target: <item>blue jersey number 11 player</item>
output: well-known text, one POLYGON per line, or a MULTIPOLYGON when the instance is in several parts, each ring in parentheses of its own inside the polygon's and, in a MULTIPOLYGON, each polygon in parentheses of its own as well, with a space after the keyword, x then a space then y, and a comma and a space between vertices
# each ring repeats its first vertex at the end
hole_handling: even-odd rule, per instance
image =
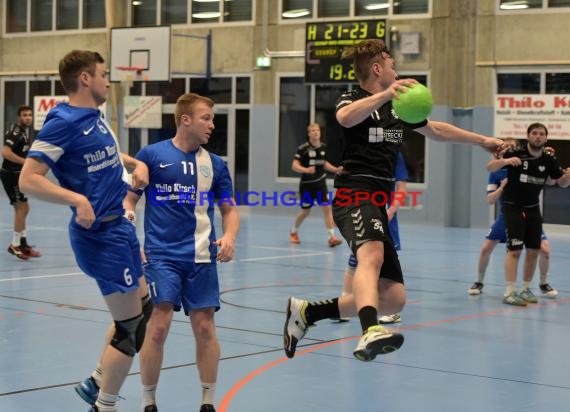
MULTIPOLYGON (((164 353, 164 347, 174 312, 183 309, 190 321, 195 340, 196 362, 202 388, 200 412, 214 412, 216 383, 220 352, 220 346, 217 338, 214 314, 220 307, 220 292, 216 262, 228 262, 233 258, 235 241, 239 228, 239 216, 233 194, 233 186, 228 169, 222 158, 206 151, 201 145, 207 144, 214 129, 214 101, 191 92, 178 97, 175 109, 176 136, 145 147, 135 156, 148 166, 150 177, 149 185, 143 190, 146 201, 144 220, 146 266, 145 274, 154 304, 145 342, 140 353, 142 389, 142 406, 145 412, 157 411, 156 391, 164 353), (214 199, 219 199, 218 205, 221 215, 222 235, 217 237, 214 228, 214 199)), ((143 192, 129 192, 126 204, 133 211, 143 192)))

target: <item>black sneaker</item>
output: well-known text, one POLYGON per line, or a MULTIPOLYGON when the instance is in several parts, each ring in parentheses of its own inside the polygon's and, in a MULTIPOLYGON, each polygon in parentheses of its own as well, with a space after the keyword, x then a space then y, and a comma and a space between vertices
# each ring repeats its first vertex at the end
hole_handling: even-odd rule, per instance
POLYGON ((154 405, 147 405, 144 410, 144 412, 158 412, 157 406, 153 404, 154 405))
POLYGON ((37 258, 42 256, 41 252, 40 252, 32 247, 32 246, 28 244, 25 238, 21 238, 20 248, 21 250, 26 256, 31 257, 37 258))
POLYGON ((479 282, 475 282, 468 290, 469 295, 478 295, 482 293, 482 290, 484 286, 483 283, 479 282))
POLYGON ((215 412, 215 409, 213 405, 209 404, 202 404, 200 410, 200 412, 215 412))

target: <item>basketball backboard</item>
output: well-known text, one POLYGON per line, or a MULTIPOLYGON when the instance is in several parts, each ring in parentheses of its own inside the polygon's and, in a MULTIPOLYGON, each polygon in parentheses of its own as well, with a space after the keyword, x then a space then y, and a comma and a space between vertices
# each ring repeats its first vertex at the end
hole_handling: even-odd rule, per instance
POLYGON ((119 82, 128 80, 163 81, 169 81, 171 72, 170 66, 171 56, 171 26, 158 26, 154 27, 124 27, 111 29, 111 53, 109 66, 111 82, 119 82), (133 68, 142 75, 133 79, 130 72, 124 68, 133 68))

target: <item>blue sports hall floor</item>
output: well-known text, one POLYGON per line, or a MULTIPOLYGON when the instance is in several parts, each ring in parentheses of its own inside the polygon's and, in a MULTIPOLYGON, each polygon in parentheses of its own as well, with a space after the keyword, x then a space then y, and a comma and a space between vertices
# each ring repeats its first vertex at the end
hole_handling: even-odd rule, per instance
MULTIPOLYGON (((441 411, 481 412, 568 411, 570 407, 570 271, 570 235, 548 233, 552 248, 550 281, 561 293, 555 301, 539 297, 539 303, 521 309, 503 305, 503 248, 499 245, 492 258, 482 296, 468 296, 467 291, 474 279, 478 254, 486 230, 400 224, 403 249, 401 256, 409 299, 398 328, 407 338, 401 350, 364 364, 351 355, 360 331, 358 320, 340 324, 327 320, 310 329, 293 360, 286 359, 282 347, 282 332, 288 296, 320 299, 339 295, 348 254, 347 246, 327 248, 321 214, 316 209, 300 230, 301 245, 290 245, 288 235, 295 211, 273 215, 253 209, 242 211, 242 228, 236 244, 235 261, 219 266, 223 304, 216 318, 222 351, 216 397, 217 412, 380 411, 384 412, 441 411)), ((44 255, 40 258, 22 262, 4 251, 0 253, 0 411, 86 411, 87 405, 74 393, 73 385, 90 374, 98 357, 110 318, 95 283, 77 268, 69 246, 66 225, 70 213, 65 207, 32 200, 28 224, 29 238, 44 255)), ((170 332, 158 392, 159 411, 198 411, 201 391, 195 366, 194 341, 189 323, 182 314, 176 315, 170 332)), ((134 412, 141 410, 137 359, 122 390, 118 410, 134 412)), ((4 195, 1 200, 0 233, 6 248, 11 238, 12 211, 4 195)), ((538 293, 536 274, 533 290, 538 293)))

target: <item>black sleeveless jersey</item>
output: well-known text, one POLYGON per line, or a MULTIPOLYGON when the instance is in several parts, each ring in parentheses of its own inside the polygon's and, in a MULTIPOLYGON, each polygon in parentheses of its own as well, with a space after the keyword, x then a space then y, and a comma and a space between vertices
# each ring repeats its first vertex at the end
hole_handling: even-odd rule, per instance
POLYGON ((524 207, 532 207, 539 204, 539 196, 546 182, 548 177, 555 179, 562 177, 563 171, 556 158, 552 155, 543 152, 541 156, 537 158, 533 157, 529 152, 527 147, 513 151, 509 151, 505 153, 504 158, 519 157, 523 163, 519 166, 507 166, 507 175, 508 181, 503 193, 503 203, 524 207))
MULTIPOLYGON (((30 147, 30 142, 28 136, 27 130, 14 122, 5 134, 4 145, 10 147, 13 152, 17 155, 24 158, 26 157, 30 147)), ((13 172, 20 172, 23 166, 14 162, 4 159, 2 165, 2 170, 13 172)))
POLYGON ((326 178, 324 166, 326 162, 326 146, 323 142, 319 148, 313 146, 308 142, 307 142, 299 146, 294 156, 294 158, 300 162, 303 167, 315 166, 315 173, 311 174, 303 173, 301 179, 301 183, 309 183, 319 181, 326 178))
MULTIPOLYGON (((345 172, 335 178, 335 187, 346 187, 354 189, 377 190, 384 190, 388 192, 394 181, 394 173, 398 155, 403 141, 417 134, 413 129, 427 125, 427 120, 417 124, 409 124, 402 121, 394 114, 391 101, 378 108, 362 122, 350 128, 343 128, 344 148, 342 163, 345 172)), ((342 94, 336 103, 336 111, 355 101, 371 96, 369 92, 358 87, 352 91, 342 94)))

